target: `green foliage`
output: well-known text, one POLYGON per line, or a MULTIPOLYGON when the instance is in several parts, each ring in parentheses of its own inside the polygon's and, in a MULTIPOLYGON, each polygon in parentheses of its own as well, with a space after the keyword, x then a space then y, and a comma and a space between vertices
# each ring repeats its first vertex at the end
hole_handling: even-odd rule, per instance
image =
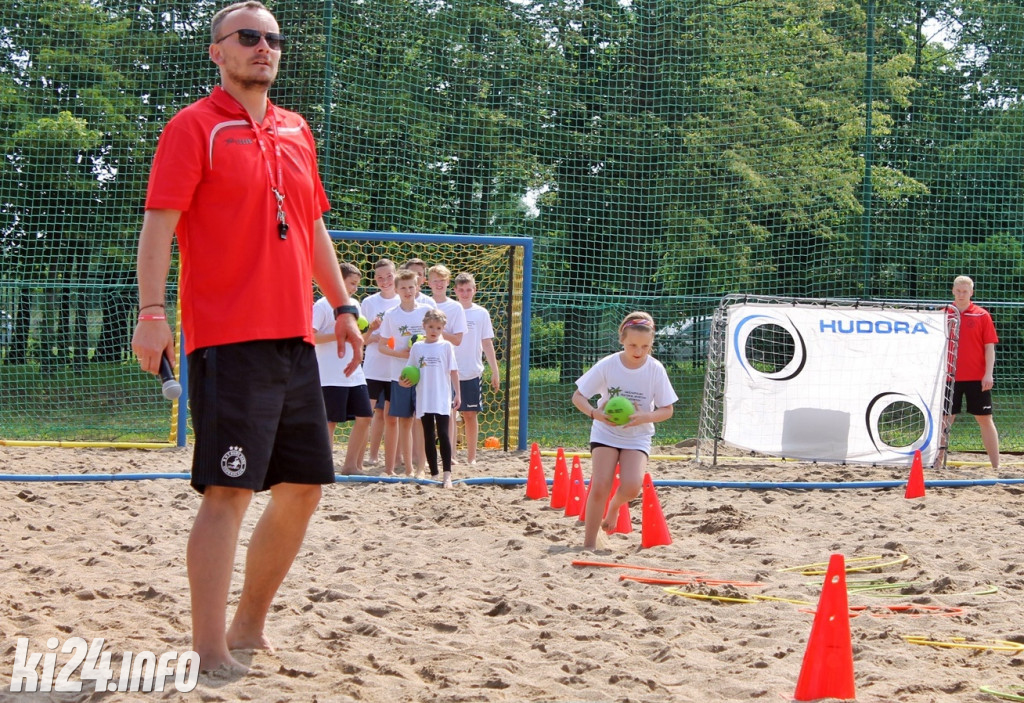
MULTIPOLYGON (((280 0, 272 5, 290 42, 272 98, 305 114, 317 134, 323 179, 334 206, 326 222, 337 229, 533 236, 535 313, 532 366, 556 371, 560 384, 571 384, 587 364, 614 346, 614 325, 629 308, 649 308, 661 324, 708 311, 726 293, 946 299, 952 274, 972 274, 1000 325, 1000 369, 1021 367, 1021 243, 1024 239, 1024 111, 1020 98, 1024 61, 1024 25, 1018 0, 774 0, 770 2, 493 0, 326 2, 280 0)), ((134 251, 151 159, 160 129, 177 109, 207 94, 219 76, 206 55, 209 19, 222 2, 175 0, 9 0, 0 5, 0 237, 0 308, 12 319, 2 363, 37 368, 125 359, 134 297, 134 251)))
POLYGON ((531 320, 530 329, 530 362, 531 368, 550 368, 556 366, 562 357, 562 351, 564 347, 564 323, 560 320, 545 321, 541 318, 535 317, 531 320))

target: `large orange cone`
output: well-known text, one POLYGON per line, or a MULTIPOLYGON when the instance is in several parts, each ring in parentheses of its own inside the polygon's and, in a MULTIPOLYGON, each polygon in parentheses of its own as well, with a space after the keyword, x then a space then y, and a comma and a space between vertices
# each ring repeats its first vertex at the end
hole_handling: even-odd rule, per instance
POLYGON ((531 452, 529 469, 526 487, 526 498, 533 500, 548 498, 548 491, 546 479, 541 461, 541 456, 539 450, 531 452))
POLYGON ((650 474, 646 473, 643 480, 642 507, 642 548, 673 544, 650 474))
POLYGON ((855 699, 852 650, 844 559, 843 554, 833 554, 830 558, 825 580, 814 619, 794 697, 795 701, 809 701, 824 698, 851 700, 855 699))
POLYGON ((922 463, 922 456, 920 450, 914 452, 913 461, 905 493, 905 499, 911 499, 925 496, 925 488, 922 463))
POLYGON ((551 495, 550 507, 554 509, 564 509, 567 499, 569 477, 563 447, 557 449, 556 457, 551 495))
POLYGON ((582 469, 578 455, 574 455, 572 468, 569 479, 567 496, 564 517, 574 517, 578 516, 581 510, 585 494, 585 490, 582 469))

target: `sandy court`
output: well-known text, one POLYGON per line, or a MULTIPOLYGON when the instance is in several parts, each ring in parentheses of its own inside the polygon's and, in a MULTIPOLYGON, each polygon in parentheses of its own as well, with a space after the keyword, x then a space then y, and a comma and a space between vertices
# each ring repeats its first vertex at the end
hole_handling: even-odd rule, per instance
MULTIPOLYGON (((658 495, 674 544, 641 550, 639 501, 632 507, 633 534, 612 536, 607 551, 581 552, 582 524, 539 501, 526 500, 524 486, 458 485, 449 492, 432 485, 349 483, 328 487, 297 560, 272 609, 267 632, 279 651, 240 654, 253 669, 247 676, 226 680, 201 679, 194 693, 101 694, 15 694, 8 691, 17 637, 27 637, 37 652, 50 637, 104 637, 116 670, 123 652, 188 650, 190 623, 183 549, 200 498, 181 479, 101 482, 0 482, 0 700, 404 701, 786 701, 794 692, 813 618, 811 608, 779 600, 743 604, 668 594, 661 586, 618 580, 635 569, 572 566, 579 559, 697 571, 710 579, 759 583, 758 587, 698 584, 679 588, 707 596, 759 595, 817 603, 822 577, 779 570, 825 560, 833 553, 899 562, 873 572, 849 573, 848 582, 886 580, 898 589, 850 592, 850 606, 866 606, 850 621, 858 701, 998 701, 978 688, 1024 686, 1024 652, 912 645, 903 635, 924 635, 940 642, 963 637, 965 644, 1024 643, 1024 516, 1021 512, 1024 484, 930 489, 923 499, 905 500, 902 487, 807 491, 660 487, 658 495)), ((155 473, 188 471, 190 450, 88 450, 0 447, 1 474, 155 473)), ((761 462, 745 457, 711 468, 684 459, 652 461, 653 478, 713 481, 904 481, 904 468, 761 462)), ((456 466, 456 476, 527 477, 528 456, 485 451, 477 467, 456 466)), ((969 464, 924 474, 928 480, 992 478, 988 465, 969 464)), ((256 497, 242 532, 247 536, 266 498, 256 497)), ((1004 478, 1024 477, 1021 464, 1011 462, 998 472, 1004 478)), ((233 598, 240 588, 243 551, 238 550, 233 598)), ((544 457, 545 473, 551 479, 555 459, 544 457)), ((659 447, 658 453, 689 451, 659 447)))

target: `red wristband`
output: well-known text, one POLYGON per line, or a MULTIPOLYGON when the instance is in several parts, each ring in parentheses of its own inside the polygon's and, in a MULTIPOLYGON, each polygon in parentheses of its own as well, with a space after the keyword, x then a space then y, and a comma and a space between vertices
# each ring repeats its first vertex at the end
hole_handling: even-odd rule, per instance
POLYGON ((166 314, 141 314, 137 317, 139 321, 166 321, 166 314))

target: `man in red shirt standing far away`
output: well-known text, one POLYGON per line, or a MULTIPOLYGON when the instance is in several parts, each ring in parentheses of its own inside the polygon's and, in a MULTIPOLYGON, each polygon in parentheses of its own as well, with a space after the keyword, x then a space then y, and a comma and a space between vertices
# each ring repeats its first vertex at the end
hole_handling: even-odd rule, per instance
POLYGON ((268 610, 303 541, 308 522, 320 501, 322 484, 334 482, 334 470, 311 331, 313 279, 335 308, 339 356, 347 342, 354 351, 348 374, 362 362, 362 340, 322 215, 330 207, 318 174, 315 147, 308 125, 300 115, 274 106, 268 99, 285 43, 276 20, 262 3, 250 1, 225 7, 212 18, 209 57, 219 67, 221 82, 210 95, 181 110, 164 128, 152 166, 138 254, 140 314, 131 345, 143 370, 158 374, 161 358, 175 359, 173 336, 165 314, 165 293, 173 237, 177 235, 181 259, 180 286, 183 329, 189 368, 189 395, 195 438, 191 484, 203 495, 187 545, 187 568, 191 592, 193 643, 203 670, 245 671, 230 650, 273 649, 263 630, 268 610), (270 499, 250 538, 241 598, 229 628, 226 624, 227 601, 241 522, 255 491, 270 490, 270 499))
MULTIPOLYGON (((974 416, 979 426, 983 444, 993 469, 999 469, 999 437, 993 419, 991 390, 994 384, 995 347, 998 341, 994 324, 988 311, 972 302, 974 283, 969 276, 957 276, 954 280, 952 290, 955 306, 960 312, 959 337, 952 403, 950 415, 946 416, 944 437, 948 443, 949 430, 962 408, 966 397, 966 410, 974 416)), ((944 446, 936 458, 935 466, 942 466, 945 450, 944 446)))

